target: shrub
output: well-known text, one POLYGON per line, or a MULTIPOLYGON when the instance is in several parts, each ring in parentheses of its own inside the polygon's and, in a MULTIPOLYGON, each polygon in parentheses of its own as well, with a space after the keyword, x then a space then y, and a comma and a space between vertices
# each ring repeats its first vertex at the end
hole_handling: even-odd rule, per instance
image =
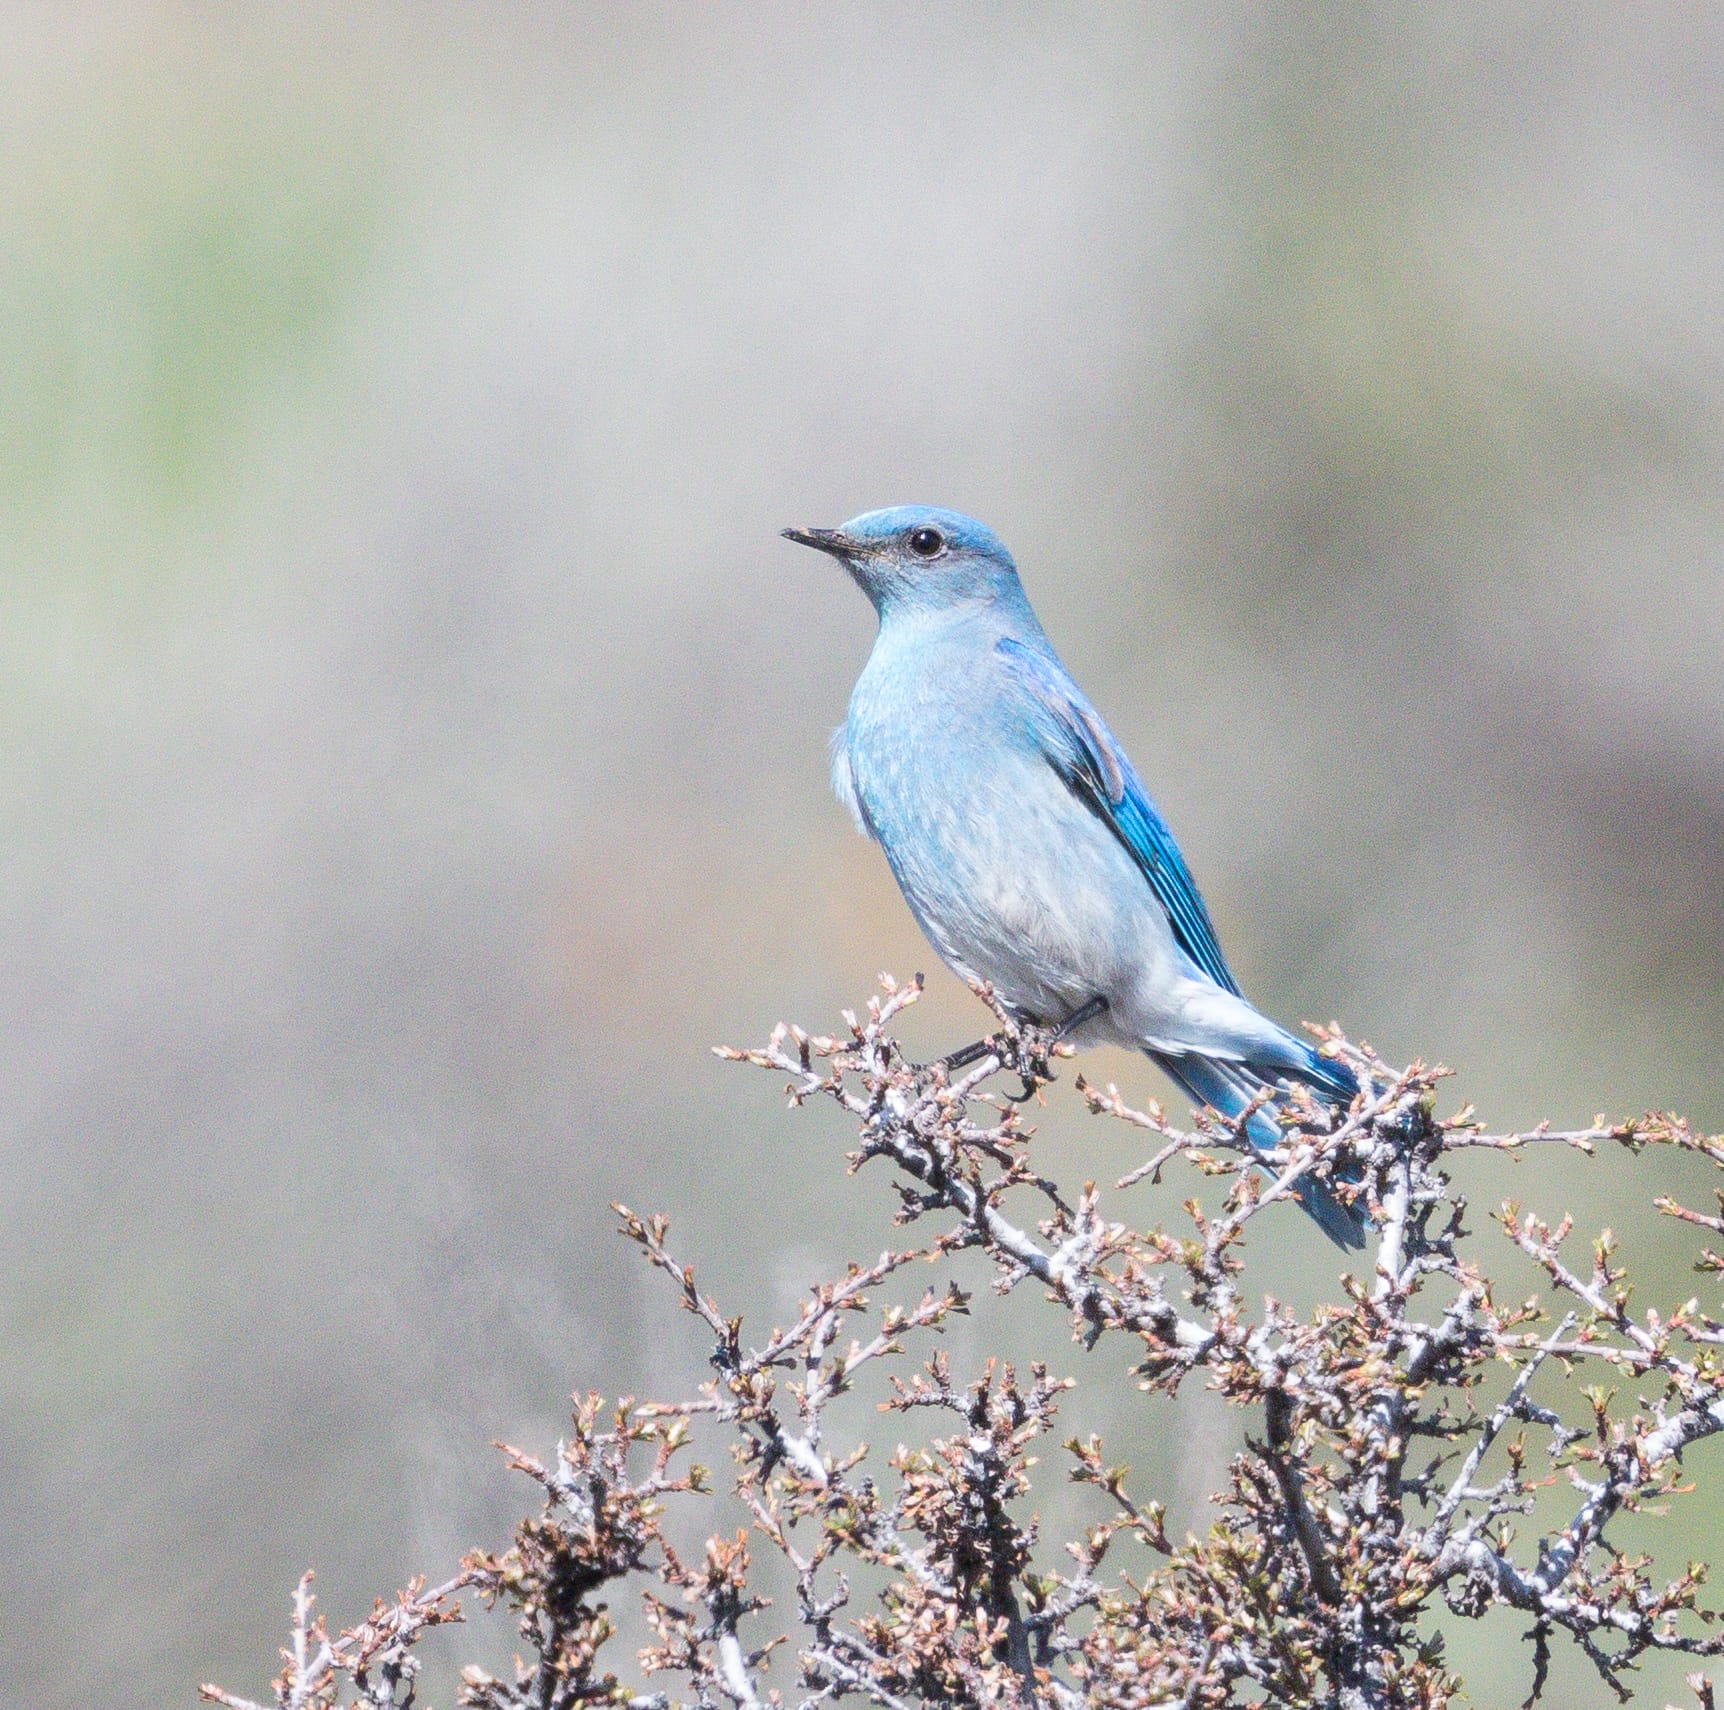
MULTIPOLYGON (((1469 1111, 1437 1116, 1438 1067, 1393 1069, 1331 1029, 1320 1036, 1367 1089, 1347 1114, 1295 1103, 1267 1183, 1238 1122, 1201 1113, 1187 1131, 1078 1079, 1091 1110, 1142 1131, 1154 1153, 1118 1187, 1177 1166, 1220 1186, 1218 1205, 1186 1201, 1189 1229, 1139 1229, 1110 1215, 1093 1183, 1072 1194, 1036 1170, 1019 1104, 997 1090, 1008 1071, 1031 1093, 1052 1078, 1049 1041, 1000 1019, 987 1054, 959 1076, 907 1060, 890 1028, 921 988, 890 983, 838 1038, 780 1026, 765 1049, 720 1053, 786 1077, 792 1102, 835 1100, 860 1127, 851 1172, 881 1161, 896 1195, 895 1226, 917 1237, 814 1287, 793 1324, 751 1339, 672 1253, 666 1221, 619 1208, 623 1230, 712 1335, 714 1377, 691 1398, 576 1404, 570 1437, 549 1462, 509 1450, 544 1502, 501 1555, 475 1551, 443 1585, 416 1584, 361 1625, 330 1636, 302 1581, 275 1703, 298 1710, 351 1703, 393 1710, 411 1701, 419 1644, 470 1596, 511 1609, 526 1649, 512 1679, 466 1669, 459 1698, 471 1710, 552 1710, 586 1704, 815 1705, 848 1698, 896 1710, 911 1705, 1442 1707, 1461 1693, 1430 1617, 1475 1619, 1504 1606, 1528 1618, 1530 1704, 1544 1689, 1553 1643, 1572 1641, 1613 1689, 1649 1650, 1717 1656, 1724 1644, 1698 1600, 1702 1563, 1667 1580, 1611 1540, 1616 1517, 1679 1496, 1683 1451, 1724 1428, 1724 1326, 1695 1302, 1638 1309, 1609 1231, 1579 1257, 1571 1230, 1507 1203, 1496 1221, 1546 1281, 1534 1299, 1499 1301, 1483 1239, 1469 1228, 1447 1164, 1467 1149, 1672 1147, 1724 1168, 1724 1145, 1665 1115, 1571 1131, 1488 1132, 1469 1111), (969 1300, 956 1284, 882 1307, 882 1287, 914 1264, 979 1254, 1002 1296, 1053 1301, 1084 1345, 1117 1342, 1150 1393, 1205 1382, 1254 1421, 1204 1538, 1168 1536, 1163 1511, 1091 1437, 1058 1444, 1058 1405, 1071 1380, 993 1360, 964 1376, 929 1341, 969 1300), (1367 1203, 1376 1237, 1336 1300, 1304 1314, 1246 1293, 1247 1238, 1260 1215, 1309 1175, 1367 1203), (666 1515, 710 1485, 693 1452, 715 1438, 733 1452, 735 1522, 695 1555, 672 1545, 666 1515), (832 1430, 834 1400, 850 1391, 937 1421, 932 1438, 883 1458, 832 1430), (1061 1462, 1094 1497, 1094 1524, 1049 1546, 1028 1514, 1033 1478, 1061 1462), (651 1640, 636 1661, 640 1685, 620 1674, 606 1602, 638 1581, 651 1640), (790 1608, 769 1607, 757 1588, 761 1556, 776 1556, 795 1591, 790 1608)), ((1658 1199, 1672 1226, 1698 1235, 1697 1270, 1724 1271, 1705 1235, 1724 1232, 1724 1192, 1714 1213, 1658 1199)), ((249 1701, 209 1685, 204 1697, 243 1710, 249 1701)))

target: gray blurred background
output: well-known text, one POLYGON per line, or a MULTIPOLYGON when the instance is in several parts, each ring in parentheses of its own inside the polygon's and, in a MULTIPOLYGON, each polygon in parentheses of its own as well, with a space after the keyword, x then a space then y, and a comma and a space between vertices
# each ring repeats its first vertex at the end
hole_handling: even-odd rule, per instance
MULTIPOLYGON (((9 5, 0 18, 0 511, 5 1404, 0 1411, 0 1704, 186 1704, 199 1678, 261 1692, 303 1566, 337 1617, 507 1531, 528 1497, 485 1445, 496 1436, 548 1450, 572 1389, 669 1390, 699 1379, 702 1339, 612 1234, 611 1198, 663 1211, 728 1307, 767 1322, 824 1267, 886 1241, 884 1181, 844 1182, 836 1113, 784 1114, 772 1083, 706 1053, 865 1000, 877 969, 931 976, 907 1035, 929 1051, 974 1036, 979 1013, 922 946, 878 859, 826 793, 825 747, 873 627, 857 592, 775 530, 914 499, 976 512, 1014 547, 1045 622, 1178 827, 1247 990, 1278 1017, 1338 1018, 1392 1056, 1441 1056, 1497 1122, 1671 1105, 1724 1126, 1715 1050, 1724 1016, 1724 18, 1706 6, 1201 7, 9 5)), ((1109 1353, 1084 1362, 1046 1311, 1049 1350, 1099 1394, 1073 1403, 1194 1526, 1241 1424, 1197 1395, 1150 1417, 1109 1353)), ((1664 1291, 1691 1286, 1644 1202, 1661 1168, 1536 1160, 1479 1185, 1623 1229, 1664 1291)), ((1041 1121, 1049 1169, 1110 1179, 1138 1155, 1060 1088, 1041 1121)), ((1525 1694, 1526 1651, 1512 1622, 1470 1649, 1483 1705, 1525 1694)), ((1294 1218, 1260 1286, 1334 1286, 1328 1250, 1294 1218)), ((1164 1091, 1137 1059, 1090 1063, 1138 1100, 1164 1091)), ((1695 1506, 1670 1548, 1714 1550, 1722 1513, 1695 1506)), ((508 1653, 504 1630, 443 1643, 445 1661, 508 1653)), ((1171 1213, 1189 1179, 1131 1203, 1171 1213)))

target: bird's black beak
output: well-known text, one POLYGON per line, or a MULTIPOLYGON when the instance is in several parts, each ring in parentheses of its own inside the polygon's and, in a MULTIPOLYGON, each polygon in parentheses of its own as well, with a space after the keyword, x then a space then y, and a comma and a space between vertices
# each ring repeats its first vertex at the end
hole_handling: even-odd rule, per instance
POLYGON ((848 557, 854 549, 854 543, 840 530, 814 528, 806 529, 786 528, 780 532, 784 538, 842 559, 848 557))

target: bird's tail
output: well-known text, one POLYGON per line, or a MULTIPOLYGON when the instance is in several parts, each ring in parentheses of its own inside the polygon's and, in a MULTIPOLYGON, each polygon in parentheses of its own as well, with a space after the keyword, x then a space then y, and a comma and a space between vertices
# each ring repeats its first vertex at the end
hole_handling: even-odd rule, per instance
MULTIPOLYGON (((1345 1106, 1359 1090, 1356 1079, 1346 1066, 1308 1051, 1309 1064, 1296 1070, 1189 1055, 1175 1055, 1152 1052, 1145 1053, 1198 1105, 1208 1105, 1225 1118, 1235 1118, 1262 1092, 1282 1093, 1288 1080, 1297 1080, 1311 1087, 1320 1097, 1345 1106)), ((1361 1204, 1345 1204, 1326 1184, 1306 1177, 1293 1190, 1301 1206, 1336 1245, 1347 1250, 1363 1249, 1369 1221, 1361 1204)), ((1253 1116, 1247 1128, 1253 1142, 1265 1148, 1279 1145, 1285 1136, 1266 1109, 1253 1116)))

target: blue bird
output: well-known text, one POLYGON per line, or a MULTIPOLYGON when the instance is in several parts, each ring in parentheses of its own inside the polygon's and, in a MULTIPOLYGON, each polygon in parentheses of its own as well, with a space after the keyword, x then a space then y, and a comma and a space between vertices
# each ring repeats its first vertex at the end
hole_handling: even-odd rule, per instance
MULTIPOLYGON (((878 635, 832 744, 832 784, 862 832, 880 843, 910 910, 943 961, 965 979, 988 981, 1014 1015, 1045 1026, 1066 1026, 1078 1046, 1110 1042, 1144 1050, 1195 1102, 1234 1118, 1265 1089, 1280 1098, 1293 1081, 1344 1107, 1359 1090, 1353 1074, 1263 1016, 1244 999, 1220 949, 1211 919, 1172 834, 1105 722, 1059 661, 1021 586, 1013 557, 987 527, 952 510, 906 506, 868 512, 835 529, 786 529, 785 537, 836 557, 870 599, 879 617, 878 635)), ((1306 1181, 1295 1191, 1329 1238, 1349 1249, 1363 1246, 1366 1219, 1318 1182, 1306 1181)), ((1252 1139, 1273 1146, 1281 1132, 1266 1111, 1251 1124, 1252 1139)))

